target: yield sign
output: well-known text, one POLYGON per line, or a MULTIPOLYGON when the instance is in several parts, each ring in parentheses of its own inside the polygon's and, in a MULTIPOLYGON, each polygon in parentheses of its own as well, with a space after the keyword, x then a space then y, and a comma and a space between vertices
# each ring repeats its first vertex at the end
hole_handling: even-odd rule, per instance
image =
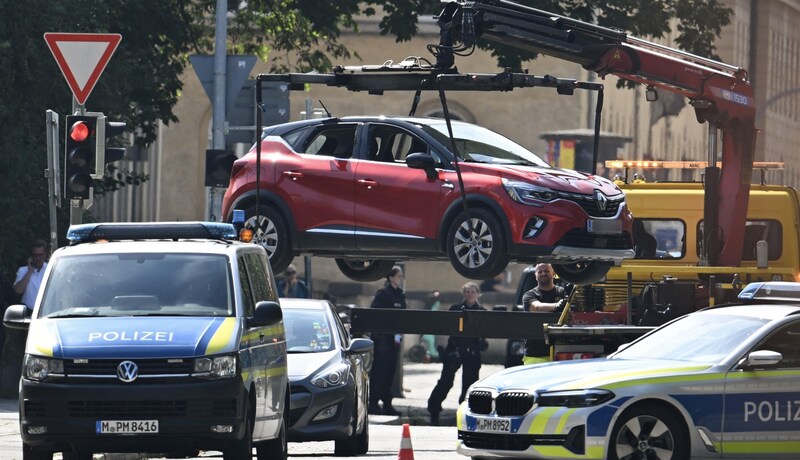
POLYGON ((121 40, 121 34, 56 33, 49 32, 44 34, 47 45, 55 58, 75 98, 80 105, 84 104, 121 40))

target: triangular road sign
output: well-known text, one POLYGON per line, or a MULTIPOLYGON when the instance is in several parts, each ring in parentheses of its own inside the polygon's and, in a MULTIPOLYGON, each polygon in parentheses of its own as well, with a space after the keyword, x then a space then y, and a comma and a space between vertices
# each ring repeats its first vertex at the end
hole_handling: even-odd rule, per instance
POLYGON ((47 32, 44 36, 46 42, 69 86, 74 96, 80 105, 84 104, 121 40, 121 34, 60 33, 47 32))

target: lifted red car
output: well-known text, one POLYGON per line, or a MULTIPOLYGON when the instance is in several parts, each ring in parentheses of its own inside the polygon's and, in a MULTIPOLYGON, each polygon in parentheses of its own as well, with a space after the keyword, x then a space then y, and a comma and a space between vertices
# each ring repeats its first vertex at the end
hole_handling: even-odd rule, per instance
POLYGON ((503 271, 511 259, 526 263, 551 262, 559 276, 569 283, 584 284, 601 279, 612 265, 633 256, 631 233, 632 218, 620 188, 605 178, 552 167, 525 148, 491 130, 463 122, 452 122, 453 136, 458 153, 458 170, 445 119, 400 117, 348 117, 298 121, 265 128, 261 143, 260 212, 256 212, 256 149, 234 163, 230 184, 223 201, 222 216, 231 222, 233 209, 244 209, 247 226, 256 230, 256 240, 266 248, 274 271, 282 271, 296 254, 335 257, 338 266, 347 277, 358 281, 379 280, 397 260, 449 260, 457 272, 470 279, 486 279, 503 271), (464 183, 461 191, 458 171, 464 183))

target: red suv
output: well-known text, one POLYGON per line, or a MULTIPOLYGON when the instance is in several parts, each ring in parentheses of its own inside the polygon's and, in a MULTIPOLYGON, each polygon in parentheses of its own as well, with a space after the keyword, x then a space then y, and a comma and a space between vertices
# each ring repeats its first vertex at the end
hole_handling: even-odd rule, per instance
POLYGON ((470 279, 487 279, 503 271, 510 260, 553 263, 556 273, 568 283, 585 284, 601 279, 612 265, 633 256, 631 233, 632 218, 620 188, 605 178, 552 167, 527 149, 490 130, 465 122, 452 122, 454 143, 450 140, 445 119, 396 117, 347 117, 298 121, 265 128, 262 140, 259 213, 256 209, 256 148, 233 164, 230 185, 224 197, 222 215, 229 222, 234 209, 245 210, 246 226, 254 228, 257 241, 267 249, 273 270, 282 271, 297 254, 334 257, 339 268, 349 278, 360 281, 380 280, 397 260, 449 260, 457 272, 470 279))

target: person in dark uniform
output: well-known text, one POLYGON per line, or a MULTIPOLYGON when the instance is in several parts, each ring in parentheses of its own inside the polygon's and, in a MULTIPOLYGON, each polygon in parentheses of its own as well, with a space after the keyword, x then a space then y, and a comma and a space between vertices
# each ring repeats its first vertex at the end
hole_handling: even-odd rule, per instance
MULTIPOLYGON (((441 375, 428 400, 427 407, 430 414, 431 424, 435 426, 439 424, 439 415, 442 410, 442 403, 453 385, 456 372, 463 366, 462 373, 462 384, 459 403, 464 401, 467 390, 471 384, 478 380, 481 363, 480 352, 488 347, 488 342, 481 338, 452 336, 449 339, 443 355, 439 355, 443 364, 441 375)), ((450 306, 449 311, 478 310, 486 310, 478 302, 480 291, 479 286, 473 282, 467 282, 462 289, 464 300, 460 303, 450 306)))
MULTIPOLYGON (((368 413, 373 414, 393 415, 397 416, 401 414, 392 405, 393 396, 391 389, 397 365, 402 336, 399 334, 373 333, 372 338, 374 345, 374 358, 370 374, 370 388, 368 413), (379 401, 383 401, 383 407, 379 407, 379 401)), ((406 309, 405 294, 401 287, 404 277, 401 267, 395 265, 387 275, 385 286, 377 291, 370 308, 387 308, 406 309)))
MULTIPOLYGON (((522 303, 526 310, 536 312, 561 312, 566 304, 567 293, 563 287, 554 284, 554 272, 551 265, 547 263, 536 264, 534 271, 537 282, 537 286, 523 294, 522 303)), ((549 347, 541 340, 527 339, 526 348, 523 364, 532 364, 550 361, 549 354, 549 347)))

